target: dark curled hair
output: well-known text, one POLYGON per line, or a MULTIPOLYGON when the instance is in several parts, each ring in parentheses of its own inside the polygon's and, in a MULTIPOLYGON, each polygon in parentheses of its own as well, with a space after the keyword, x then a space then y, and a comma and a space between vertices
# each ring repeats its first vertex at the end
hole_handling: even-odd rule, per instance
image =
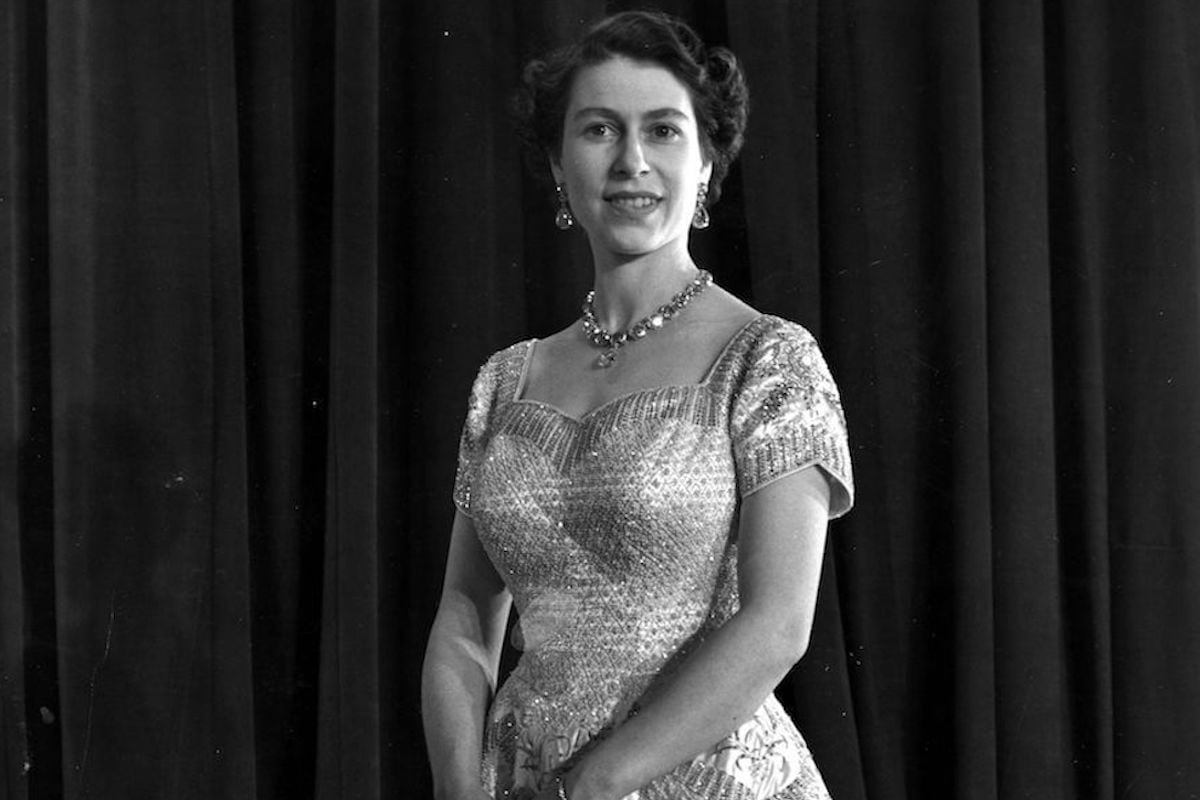
POLYGON ((532 162, 544 169, 546 156, 560 157, 564 118, 574 77, 580 69, 620 57, 657 64, 667 69, 688 89, 696 112, 703 156, 714 165, 708 188, 708 205, 719 199, 721 183, 742 146, 749 105, 748 87, 735 55, 725 47, 707 47, 687 24, 664 13, 632 11, 608 17, 592 28, 580 41, 554 51, 545 58, 531 61, 526 67, 512 104, 518 134, 530 152, 532 162))

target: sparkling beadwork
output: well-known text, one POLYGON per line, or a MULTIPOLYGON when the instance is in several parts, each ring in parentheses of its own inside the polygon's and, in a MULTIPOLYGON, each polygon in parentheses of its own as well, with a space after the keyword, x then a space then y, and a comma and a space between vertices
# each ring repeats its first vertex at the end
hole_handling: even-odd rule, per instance
MULTIPOLYGON (((578 419, 516 396, 531 348, 527 341, 501 352, 486 363, 475 383, 462 438, 454 501, 472 518, 482 545, 505 579, 521 617, 523 652, 513 674, 498 691, 489 715, 482 772, 484 787, 498 797, 531 798, 586 750, 652 699, 661 680, 737 609, 737 546, 732 534, 739 498, 790 472, 818 462, 832 478, 835 514, 847 508, 852 490, 848 450, 837 392, 809 335, 797 326, 763 315, 738 332, 702 384, 647 389, 623 396, 578 419)), ((811 799, 827 797, 806 745, 773 696, 750 719, 710 750, 644 787, 644 800, 686 796, 700 800, 811 799)))

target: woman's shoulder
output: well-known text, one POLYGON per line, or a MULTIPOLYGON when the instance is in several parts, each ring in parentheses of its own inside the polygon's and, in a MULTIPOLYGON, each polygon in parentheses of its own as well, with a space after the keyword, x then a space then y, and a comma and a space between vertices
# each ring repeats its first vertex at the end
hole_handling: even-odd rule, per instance
POLYGON ((810 331, 800 323, 769 313, 756 313, 738 329, 729 347, 731 359, 747 367, 773 358, 783 351, 805 350, 817 347, 816 339, 810 331))
POLYGON ((537 339, 529 338, 512 343, 490 354, 479 367, 477 381, 484 378, 497 377, 516 368, 518 372, 530 348, 537 339))
POLYGON ((724 353, 743 339, 748 330, 754 326, 759 318, 763 316, 761 312, 738 297, 720 287, 714 286, 710 291, 706 301, 700 304, 692 326, 700 340, 705 341, 709 347, 717 347, 724 353))
POLYGON ((767 344, 780 340, 813 340, 812 334, 801 324, 771 313, 765 313, 730 292, 718 288, 713 294, 713 303, 706 310, 705 316, 712 322, 720 323, 716 327, 722 327, 740 334, 742 339, 752 344, 767 344))
POLYGON ((510 395, 519 382, 529 350, 535 339, 526 339, 511 344, 494 352, 479 366, 470 390, 470 406, 478 414, 490 409, 498 398, 510 395))
POLYGON ((762 314, 756 319, 757 327, 756 331, 757 335, 756 341, 759 346, 767 346, 779 343, 796 345, 815 346, 816 340, 813 334, 802 324, 773 314, 762 314))

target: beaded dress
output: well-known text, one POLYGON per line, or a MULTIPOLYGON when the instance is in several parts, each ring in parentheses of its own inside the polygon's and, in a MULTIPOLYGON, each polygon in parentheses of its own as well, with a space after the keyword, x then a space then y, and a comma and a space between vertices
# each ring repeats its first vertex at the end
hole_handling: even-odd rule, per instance
MULTIPOLYGON (((780 476, 818 464, 831 482, 831 517, 847 511, 854 487, 839 394, 813 337, 799 325, 762 314, 735 334, 699 384, 639 390, 619 397, 577 420, 546 404, 520 398, 534 341, 521 342, 495 354, 483 365, 474 384, 462 436, 454 500, 472 520, 481 543, 510 590, 519 614, 522 657, 495 697, 488 718, 481 780, 496 798, 528 799, 652 697, 683 658, 737 610, 737 523, 740 499, 780 476)), ((772 694, 752 718, 708 751, 651 782, 625 800, 783 800, 829 798, 806 743, 772 694)))

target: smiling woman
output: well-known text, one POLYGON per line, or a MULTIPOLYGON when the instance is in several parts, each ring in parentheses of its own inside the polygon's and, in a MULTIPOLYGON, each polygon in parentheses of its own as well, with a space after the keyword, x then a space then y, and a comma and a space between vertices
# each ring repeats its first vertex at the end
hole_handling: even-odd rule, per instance
POLYGON ((550 160, 555 181, 562 187, 573 215, 588 233, 597 266, 668 247, 673 261, 685 261, 688 230, 711 177, 712 165, 701 153, 699 131, 688 90, 663 66, 617 57, 580 72, 575 81, 567 111, 560 154, 550 160))
POLYGON ((849 509, 853 491, 845 426, 838 393, 812 335, 794 323, 760 313, 715 284, 690 256, 689 231, 708 226, 708 208, 741 144, 748 99, 740 68, 728 50, 705 47, 685 24, 664 15, 628 12, 601 22, 579 43, 529 65, 520 102, 527 138, 555 177, 558 227, 583 229, 591 249, 593 282, 579 322, 542 340, 523 341, 496 354, 478 372, 461 440, 454 523, 442 597, 427 649, 423 683, 424 720, 438 798, 598 799, 691 797, 715 800, 828 798, 826 788, 804 740, 772 692, 805 651, 813 618, 828 520, 849 509), (515 603, 520 662, 493 697, 505 620, 515 603))

